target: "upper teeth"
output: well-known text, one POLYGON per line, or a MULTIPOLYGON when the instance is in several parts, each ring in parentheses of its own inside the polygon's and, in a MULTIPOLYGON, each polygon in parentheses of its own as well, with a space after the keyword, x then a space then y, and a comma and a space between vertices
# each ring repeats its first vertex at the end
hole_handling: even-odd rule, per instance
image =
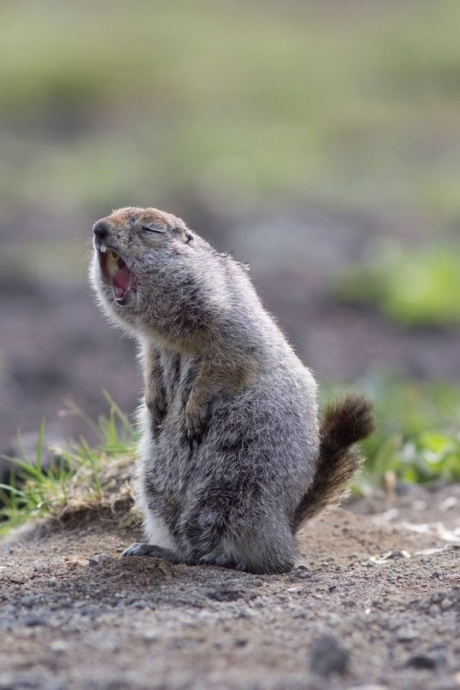
POLYGON ((101 253, 105 253, 107 251, 107 247, 104 244, 100 243, 99 249, 101 253))

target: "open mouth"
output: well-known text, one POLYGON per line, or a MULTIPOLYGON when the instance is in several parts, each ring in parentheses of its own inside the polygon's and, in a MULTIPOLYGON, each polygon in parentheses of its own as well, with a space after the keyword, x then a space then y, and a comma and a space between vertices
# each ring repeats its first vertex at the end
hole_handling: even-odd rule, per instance
POLYGON ((129 302, 132 275, 126 264, 120 255, 115 251, 107 247, 102 243, 98 243, 97 247, 100 266, 104 277, 108 281, 112 288, 114 298, 117 303, 123 306, 129 302))

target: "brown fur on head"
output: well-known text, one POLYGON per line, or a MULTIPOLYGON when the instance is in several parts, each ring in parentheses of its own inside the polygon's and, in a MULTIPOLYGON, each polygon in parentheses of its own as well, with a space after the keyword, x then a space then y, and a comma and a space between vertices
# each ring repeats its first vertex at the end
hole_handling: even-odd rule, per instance
POLYGON ((171 240, 187 243, 193 239, 193 235, 182 220, 173 215, 154 208, 145 208, 127 207, 113 211, 110 215, 98 220, 93 227, 96 250, 100 240, 109 247, 129 252, 133 249, 129 245, 134 242, 134 247, 139 246, 148 248, 150 242, 156 247, 171 240))
POLYGON ((147 226, 151 225, 165 230, 176 231, 180 233, 186 233, 187 229, 184 222, 179 218, 166 212, 153 208, 127 207, 115 210, 108 216, 100 220, 109 223, 112 227, 137 231, 141 230, 143 225, 147 226))
POLYGON ((159 337, 167 335, 169 339, 179 335, 189 337, 192 331, 200 327, 207 312, 205 301, 207 296, 206 285, 212 280, 208 271, 203 271, 203 257, 206 256, 206 264, 216 260, 216 254, 206 242, 190 231, 182 220, 171 214, 152 208, 127 207, 115 211, 95 224, 93 229, 95 253, 91 273, 91 279, 100 299, 103 308, 110 318, 131 332, 155 335, 159 337))

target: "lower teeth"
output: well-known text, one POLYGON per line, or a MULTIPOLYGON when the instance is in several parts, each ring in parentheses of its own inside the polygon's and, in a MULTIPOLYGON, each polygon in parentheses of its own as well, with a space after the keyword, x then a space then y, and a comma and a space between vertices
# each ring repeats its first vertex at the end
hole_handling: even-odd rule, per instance
POLYGON ((118 264, 117 254, 114 253, 116 252, 110 251, 108 255, 107 262, 107 270, 111 278, 112 277, 117 273, 119 267, 118 264))

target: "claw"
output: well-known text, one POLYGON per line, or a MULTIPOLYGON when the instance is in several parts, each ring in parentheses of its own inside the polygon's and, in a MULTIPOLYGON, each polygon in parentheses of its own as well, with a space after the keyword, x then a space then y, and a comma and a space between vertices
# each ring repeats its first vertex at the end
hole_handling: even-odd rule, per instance
POLYGON ((199 443, 201 440, 206 430, 209 419, 209 406, 207 405, 199 408, 192 413, 190 411, 186 412, 186 420, 187 436, 193 449, 193 442, 199 443))
POLYGON ((158 396, 151 400, 145 400, 150 413, 152 419, 154 432, 158 431, 166 415, 167 409, 166 401, 163 396, 158 396))
POLYGON ((150 545, 143 543, 134 543, 123 552, 122 555, 123 557, 132 556, 139 556, 150 555, 150 545))
POLYGON ((141 557, 145 556, 164 559, 174 563, 177 562, 177 558, 173 552, 167 549, 154 545, 143 543, 134 543, 122 553, 122 557, 136 556, 141 557))

